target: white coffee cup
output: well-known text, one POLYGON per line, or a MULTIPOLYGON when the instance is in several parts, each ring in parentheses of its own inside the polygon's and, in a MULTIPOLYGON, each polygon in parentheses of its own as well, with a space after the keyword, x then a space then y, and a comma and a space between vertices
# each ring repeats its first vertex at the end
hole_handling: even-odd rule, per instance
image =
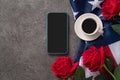
POLYGON ((90 41, 94 40, 99 37, 99 36, 103 34, 103 26, 102 22, 100 18, 94 14, 90 13, 87 13, 82 15, 76 20, 75 25, 75 32, 79 38, 80 38, 86 41, 90 41))

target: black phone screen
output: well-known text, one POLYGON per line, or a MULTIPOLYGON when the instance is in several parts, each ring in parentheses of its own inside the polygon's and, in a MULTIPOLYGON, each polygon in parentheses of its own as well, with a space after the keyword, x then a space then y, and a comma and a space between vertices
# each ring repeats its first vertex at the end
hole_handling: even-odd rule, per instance
POLYGON ((65 13, 49 13, 47 19, 47 47, 48 53, 54 53, 58 54, 63 53, 61 54, 66 53, 67 53, 68 49, 68 15, 65 13))

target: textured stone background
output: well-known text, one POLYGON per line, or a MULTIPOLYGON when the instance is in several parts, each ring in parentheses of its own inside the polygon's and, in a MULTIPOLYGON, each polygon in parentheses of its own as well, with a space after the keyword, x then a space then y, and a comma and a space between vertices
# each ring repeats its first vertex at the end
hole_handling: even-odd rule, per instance
POLYGON ((74 22, 72 12, 70 7, 69 0, 0 0, 0 80, 58 80, 58 79, 54 77, 53 73, 51 70, 51 65, 57 56, 51 56, 47 54, 46 49, 46 14, 49 12, 67 12, 69 16, 70 23, 69 30, 69 56, 73 57, 79 38, 75 35, 74 30, 74 22))

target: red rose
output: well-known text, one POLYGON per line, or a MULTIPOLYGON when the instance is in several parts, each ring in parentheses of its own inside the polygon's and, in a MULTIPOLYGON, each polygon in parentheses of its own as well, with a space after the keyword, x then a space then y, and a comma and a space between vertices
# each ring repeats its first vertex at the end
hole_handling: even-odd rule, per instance
POLYGON ((87 66, 91 72, 97 71, 101 69, 105 61, 106 57, 105 58, 104 48, 102 47, 99 49, 95 48, 97 47, 91 46, 89 49, 84 52, 82 56, 83 56, 83 64, 86 68, 87 66))
POLYGON ((52 69, 54 72, 55 76, 59 77, 60 78, 67 78, 73 75, 77 68, 79 63, 77 62, 78 63, 74 63, 73 59, 70 58, 66 56, 60 56, 62 57, 58 57, 54 63, 52 65, 52 69))
POLYGON ((104 2, 102 6, 102 13, 105 18, 110 19, 113 17, 118 15, 120 11, 120 0, 104 0, 104 2))

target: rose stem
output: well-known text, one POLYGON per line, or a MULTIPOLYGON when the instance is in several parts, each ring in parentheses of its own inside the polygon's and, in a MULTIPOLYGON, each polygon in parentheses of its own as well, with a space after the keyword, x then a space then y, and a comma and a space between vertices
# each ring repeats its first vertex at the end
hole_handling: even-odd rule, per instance
POLYGON ((103 66, 113 78, 115 80, 116 80, 115 76, 109 71, 105 64, 103 66))

